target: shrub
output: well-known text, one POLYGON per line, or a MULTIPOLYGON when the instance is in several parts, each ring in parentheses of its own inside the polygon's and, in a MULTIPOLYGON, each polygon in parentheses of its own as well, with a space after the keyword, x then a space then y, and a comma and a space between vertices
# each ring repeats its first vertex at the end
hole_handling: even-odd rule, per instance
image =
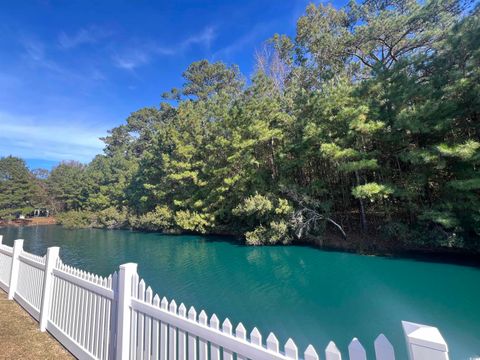
POLYGON ((152 231, 161 231, 170 229, 173 225, 173 214, 169 207, 161 205, 163 206, 157 206, 154 211, 148 212, 135 218, 131 218, 130 223, 134 228, 152 231))
POLYGON ((93 227, 95 224, 96 217, 94 213, 89 211, 77 211, 74 210, 62 213, 59 213, 56 217, 58 223, 68 228, 86 228, 93 227))

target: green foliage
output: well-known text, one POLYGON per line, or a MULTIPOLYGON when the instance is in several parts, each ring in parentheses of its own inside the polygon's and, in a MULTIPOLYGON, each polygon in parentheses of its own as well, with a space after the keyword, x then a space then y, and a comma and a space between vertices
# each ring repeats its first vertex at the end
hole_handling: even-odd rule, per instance
POLYGON ((173 225, 173 214, 171 210, 166 206, 157 206, 152 212, 148 212, 130 220, 133 228, 142 229, 152 231, 165 231, 171 229, 173 225))
POLYGON ((261 225, 256 227, 253 231, 247 231, 245 234, 247 244, 252 245, 268 245, 281 244, 285 245, 290 243, 292 240, 290 233, 289 225, 284 221, 277 222, 273 221, 266 226, 261 225))
POLYGON ((379 184, 375 182, 371 182, 363 185, 359 185, 353 188, 352 194, 355 198, 359 198, 368 199, 371 201, 388 198, 394 191, 390 186, 379 184))
POLYGON ((271 212, 273 208, 272 202, 265 196, 261 195, 257 193, 256 194, 245 199, 242 204, 240 204, 232 210, 232 213, 237 216, 251 216, 253 215, 260 218, 271 212))
POLYGON ((126 226, 127 222, 127 213, 123 209, 119 210, 114 207, 110 207, 100 211, 96 213, 96 215, 94 227, 99 227, 111 229, 118 228, 122 228, 126 226))
POLYGON ((48 190, 53 201, 56 211, 62 211, 79 210, 83 208, 88 196, 88 186, 86 174, 86 166, 77 162, 63 162, 52 170, 47 180, 48 190))
POLYGON ((96 221, 96 214, 90 211, 84 211, 72 210, 65 212, 59 213, 56 218, 58 223, 68 228, 86 228, 93 227, 96 221))
MULTIPOLYGON (((136 111, 104 138, 105 151, 89 164, 65 163, 54 169, 46 181, 51 198, 59 210, 66 211, 64 223, 111 227, 125 226, 158 231, 228 232, 243 235, 249 245, 290 243, 295 232, 301 241, 317 236, 329 224, 340 224, 351 231, 376 231, 395 241, 432 246, 459 246, 478 249, 480 233, 480 120, 480 24, 478 7, 469 13, 462 0, 408 1, 374 1, 352 2, 339 10, 328 5, 309 5, 297 24, 296 36, 275 35, 257 55, 257 71, 247 87, 237 67, 203 60, 191 64, 184 73, 184 86, 164 94, 175 101, 136 111)), ((28 171, 18 178, 15 207, 25 208, 30 185, 28 171)), ((3 190, 0 204, 7 209, 12 195, 3 190)), ((10 180, 2 180, 0 189, 12 188, 10 180)))
POLYGON ((174 220, 176 224, 180 229, 202 233, 206 233, 208 229, 212 227, 214 220, 212 216, 208 214, 204 214, 193 211, 185 210, 181 210, 176 212, 174 216, 174 220))
POLYGON ((47 201, 46 194, 42 185, 42 180, 35 178, 26 166, 25 162, 21 159, 10 156, 0 158, 0 218, 12 219, 17 215, 26 215, 33 211, 35 207, 42 207, 46 205, 47 201))

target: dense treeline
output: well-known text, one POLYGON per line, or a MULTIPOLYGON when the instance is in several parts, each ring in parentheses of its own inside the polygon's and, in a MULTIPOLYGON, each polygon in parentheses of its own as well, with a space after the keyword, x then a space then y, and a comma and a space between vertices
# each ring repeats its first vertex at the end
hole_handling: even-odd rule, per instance
POLYGON ((257 70, 248 85, 237 67, 204 60, 191 64, 183 74, 185 84, 164 94, 165 101, 157 108, 145 108, 132 113, 124 125, 114 128, 104 140, 106 149, 89 164, 64 163, 53 169, 44 183, 51 200, 67 226, 129 227, 152 230, 243 234, 249 244, 288 243, 292 241, 317 239, 326 232, 347 235, 358 233, 403 244, 479 248, 480 220, 480 20, 478 8, 453 0, 436 0, 419 3, 411 0, 368 0, 361 4, 353 2, 340 10, 324 5, 310 5, 298 21, 295 39, 276 34, 256 54, 257 70))

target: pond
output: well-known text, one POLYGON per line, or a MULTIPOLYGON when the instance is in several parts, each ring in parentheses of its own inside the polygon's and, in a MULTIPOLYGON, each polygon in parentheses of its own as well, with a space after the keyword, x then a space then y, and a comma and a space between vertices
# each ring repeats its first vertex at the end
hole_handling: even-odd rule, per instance
POLYGON ((372 355, 374 337, 383 332, 394 345, 399 360, 407 357, 401 324, 401 320, 433 325, 439 328, 448 343, 452 359, 467 359, 480 354, 480 269, 468 266, 403 259, 368 256, 326 251, 304 246, 260 247, 243 246, 226 237, 216 237, 183 235, 179 236, 116 230, 87 229, 83 230, 68 230, 58 226, 33 227, 0 229, 6 244, 11 245, 16 237, 25 239, 24 249, 43 256, 48 246, 61 246, 61 259, 66 263, 102 275, 107 275, 118 269, 120 263, 138 262, 140 276, 160 295, 205 310, 209 315, 216 313, 222 320, 228 316, 233 323, 241 322, 250 330, 256 325, 265 337, 272 330, 282 342, 292 336, 302 352, 307 344, 312 343, 323 356, 323 351, 329 340, 334 340, 341 351, 345 353, 349 341, 356 336, 372 355))

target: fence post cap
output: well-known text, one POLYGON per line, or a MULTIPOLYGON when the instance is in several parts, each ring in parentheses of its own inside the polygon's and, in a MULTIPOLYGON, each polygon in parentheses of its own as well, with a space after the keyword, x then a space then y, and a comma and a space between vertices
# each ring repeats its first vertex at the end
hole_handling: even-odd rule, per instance
POLYGON ((14 246, 22 246, 24 242, 24 239, 18 239, 14 240, 14 246))
POLYGON ((448 346, 440 332, 436 327, 404 321, 402 321, 402 326, 406 337, 408 337, 410 343, 420 346, 425 347, 439 351, 448 352, 448 346))
POLYGON ((51 247, 47 248, 47 253, 56 254, 58 254, 60 250, 60 247, 54 246, 55 247, 51 247))
POLYGON ((137 267, 137 264, 135 263, 124 263, 126 264, 122 264, 118 267, 122 270, 131 270, 136 271, 137 267))

